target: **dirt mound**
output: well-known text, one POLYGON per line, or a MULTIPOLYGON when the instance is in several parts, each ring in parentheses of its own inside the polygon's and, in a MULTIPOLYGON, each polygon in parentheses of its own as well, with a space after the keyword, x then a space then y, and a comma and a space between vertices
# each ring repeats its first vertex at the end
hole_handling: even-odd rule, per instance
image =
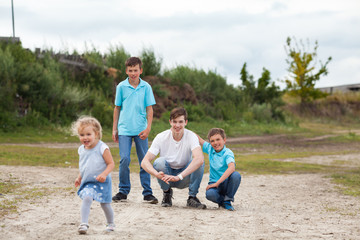
POLYGON ((149 83, 152 86, 156 102, 156 105, 153 106, 154 110, 154 117, 159 118, 163 112, 164 112, 178 106, 183 103, 188 102, 194 105, 198 103, 194 89, 190 85, 186 83, 181 86, 176 85, 172 85, 170 79, 165 78, 161 78, 153 76, 147 76, 142 79, 149 83))

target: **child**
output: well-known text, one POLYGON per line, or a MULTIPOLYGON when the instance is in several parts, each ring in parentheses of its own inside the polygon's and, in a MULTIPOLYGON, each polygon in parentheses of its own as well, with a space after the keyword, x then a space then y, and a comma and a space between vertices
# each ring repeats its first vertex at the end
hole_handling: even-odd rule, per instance
POLYGON ((226 137, 224 129, 219 128, 213 128, 208 132, 208 137, 210 144, 202 139, 200 136, 198 136, 200 144, 202 145, 203 152, 209 154, 210 171, 209 184, 206 188, 206 198, 211 201, 217 203, 219 207, 222 207, 231 211, 235 211, 230 201, 234 201, 234 196, 239 186, 241 181, 241 174, 235 171, 235 164, 234 155, 232 151, 225 146, 226 141, 226 137))
MULTIPOLYGON (((139 166, 148 149, 148 136, 151 128, 153 117, 153 110, 152 105, 156 104, 151 86, 140 78, 142 71, 142 63, 140 59, 136 57, 131 57, 125 62, 128 78, 118 84, 116 90, 115 104, 113 118, 113 132, 112 136, 113 140, 119 144, 120 161, 119 172, 119 192, 111 199, 116 202, 121 202, 126 201, 131 188, 130 179, 130 171, 129 167, 130 161, 130 155, 133 138, 135 143, 139 166)), ((140 167, 140 179, 143 190, 143 198, 144 202, 155 204, 159 202, 152 194, 150 175, 144 169, 140 167)))
POLYGON ((105 214, 107 221, 106 231, 114 231, 114 214, 111 205, 112 188, 112 183, 110 174, 114 167, 114 162, 108 146, 100 140, 102 136, 102 128, 98 120, 92 117, 84 116, 72 124, 72 130, 74 135, 78 135, 82 145, 78 148, 79 158, 79 167, 80 173, 75 182, 76 187, 80 186, 78 193, 79 197, 83 200, 81 210, 81 223, 78 229, 79 234, 85 234, 89 228, 88 221, 91 205, 94 200, 99 202, 105 214))

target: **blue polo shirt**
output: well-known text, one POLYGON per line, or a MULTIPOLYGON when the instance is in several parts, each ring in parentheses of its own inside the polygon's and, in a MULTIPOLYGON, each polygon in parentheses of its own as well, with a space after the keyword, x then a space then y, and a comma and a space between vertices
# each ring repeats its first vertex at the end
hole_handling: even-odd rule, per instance
POLYGON ((115 104, 116 106, 120 106, 121 108, 118 124, 118 135, 134 136, 138 135, 142 131, 146 129, 147 125, 147 118, 146 107, 156 104, 151 86, 146 82, 141 79, 139 85, 135 88, 129 83, 128 78, 118 84, 116 89, 115 104))
POLYGON ((211 183, 217 182, 228 168, 228 164, 235 161, 233 152, 224 145, 224 147, 220 152, 216 152, 214 148, 211 145, 211 144, 205 141, 203 145, 203 152, 208 154, 209 156, 210 170, 209 182, 213 182, 211 183))

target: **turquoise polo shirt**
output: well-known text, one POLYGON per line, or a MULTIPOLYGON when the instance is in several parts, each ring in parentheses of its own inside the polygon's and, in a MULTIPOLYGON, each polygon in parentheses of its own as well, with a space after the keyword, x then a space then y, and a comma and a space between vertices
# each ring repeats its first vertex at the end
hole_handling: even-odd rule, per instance
POLYGON ((156 104, 151 86, 146 82, 141 79, 139 85, 135 88, 130 84, 128 78, 118 84, 116 90, 115 105, 121 107, 118 124, 118 135, 134 136, 138 135, 141 131, 145 130, 147 126, 147 118, 146 107, 156 104))
POLYGON ((235 161, 233 152, 224 145, 224 147, 220 152, 216 152, 214 148, 211 145, 211 144, 205 141, 203 145, 203 152, 208 154, 209 156, 210 170, 209 182, 213 182, 211 183, 217 182, 228 168, 228 164, 235 161))

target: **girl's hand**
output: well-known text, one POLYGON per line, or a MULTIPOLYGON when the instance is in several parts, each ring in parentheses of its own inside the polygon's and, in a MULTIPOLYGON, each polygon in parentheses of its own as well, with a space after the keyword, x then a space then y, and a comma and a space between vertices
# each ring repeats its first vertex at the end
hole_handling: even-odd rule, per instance
POLYGON ((107 176, 106 175, 102 173, 103 174, 98 175, 96 178, 96 180, 103 183, 104 182, 105 182, 107 176))
POLYGON ((76 187, 80 186, 81 182, 81 177, 77 177, 79 178, 76 178, 75 183, 75 187, 76 187))

